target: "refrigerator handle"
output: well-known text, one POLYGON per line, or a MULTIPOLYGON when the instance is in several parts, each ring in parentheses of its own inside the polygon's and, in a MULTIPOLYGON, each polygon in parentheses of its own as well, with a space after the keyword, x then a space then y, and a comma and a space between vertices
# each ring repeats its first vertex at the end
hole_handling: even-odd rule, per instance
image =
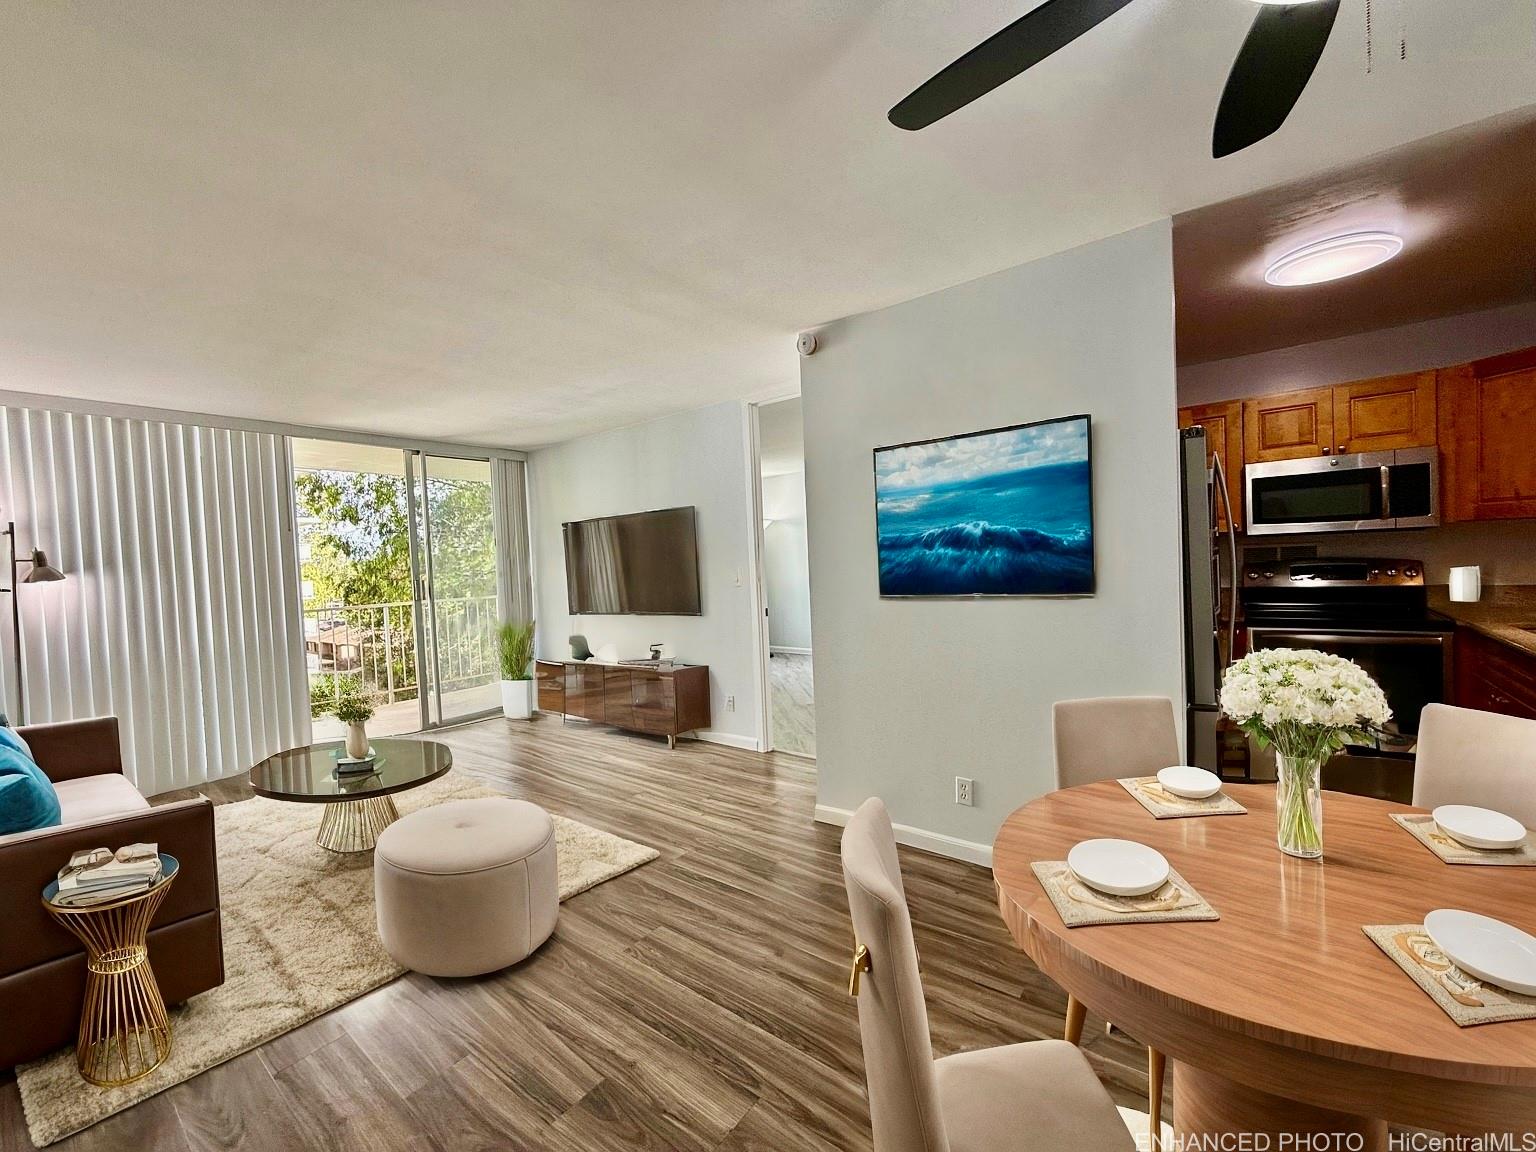
MULTIPOLYGON (((1235 514, 1232 506, 1224 468, 1219 454, 1212 454, 1214 482, 1228 522, 1227 537, 1229 546, 1230 562, 1231 596, 1228 617, 1228 644, 1226 658, 1228 662, 1235 658, 1236 625, 1239 572, 1235 514)), ((1216 602, 1220 603, 1219 581, 1216 590, 1216 602)))

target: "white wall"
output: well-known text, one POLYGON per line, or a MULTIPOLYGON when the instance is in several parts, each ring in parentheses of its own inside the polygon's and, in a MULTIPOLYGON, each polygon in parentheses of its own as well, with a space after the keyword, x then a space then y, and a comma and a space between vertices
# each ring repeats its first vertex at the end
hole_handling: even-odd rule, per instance
POLYGON ((1146 693, 1182 697, 1171 228, 1161 222, 896 306, 836 322, 818 333, 820 349, 801 366, 817 675, 819 815, 830 820, 874 794, 884 798, 909 841, 985 859, 999 824, 1014 807, 1052 788, 1051 703, 1072 696, 1146 693), (872 450, 877 446, 1082 412, 1092 415, 1098 595, 1088 600, 882 601, 877 591, 872 450), (976 807, 953 804, 954 776, 976 780, 976 807))
POLYGON ((750 509, 744 407, 733 401, 541 449, 530 455, 539 656, 568 658, 568 635, 584 633, 593 647, 615 643, 622 658, 644 657, 651 642, 665 642, 668 653, 683 661, 709 665, 713 727, 708 735, 739 745, 758 747, 761 735, 757 719, 757 676, 750 578, 750 509), (561 526, 568 521, 684 505, 697 507, 702 615, 697 617, 621 616, 569 616, 561 526), (727 711, 726 696, 736 697, 736 711, 727 711))
POLYGON ((812 646, 812 638, 804 475, 801 471, 763 477, 762 482, 763 517, 769 521, 764 530, 764 567, 770 643, 773 647, 809 650, 812 646))
MULTIPOLYGON (((1536 345, 1536 301, 1219 361, 1178 368, 1178 391, 1180 405, 1222 401, 1451 365, 1536 345)), ((1252 545, 1309 543, 1330 554, 1404 557, 1423 560, 1428 582, 1446 584, 1451 565, 1481 564, 1485 584, 1536 584, 1536 547, 1532 546, 1533 525, 1529 521, 1447 524, 1441 528, 1396 532, 1347 533, 1252 540, 1252 545)))

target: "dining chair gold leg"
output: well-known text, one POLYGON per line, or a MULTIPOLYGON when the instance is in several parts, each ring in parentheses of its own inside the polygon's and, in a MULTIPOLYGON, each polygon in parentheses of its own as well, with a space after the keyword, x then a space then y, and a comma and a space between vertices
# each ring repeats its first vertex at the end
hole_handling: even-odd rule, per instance
POLYGON ((1080 1044, 1086 1013, 1086 1006, 1074 996, 1069 994, 1067 1005, 1064 1038, 1069 1043, 1075 1046, 1080 1044))
POLYGON ((1148 1072, 1149 1076, 1148 1095, 1151 1147, 1156 1152, 1161 1149, 1161 1116, 1163 1096, 1165 1065, 1165 1057, 1158 1049, 1148 1047, 1148 1072))

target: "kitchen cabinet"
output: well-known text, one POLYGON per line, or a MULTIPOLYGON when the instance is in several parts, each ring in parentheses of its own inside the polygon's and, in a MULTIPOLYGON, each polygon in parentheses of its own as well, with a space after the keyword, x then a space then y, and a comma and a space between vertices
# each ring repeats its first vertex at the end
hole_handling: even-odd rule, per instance
POLYGON ((1337 386, 1283 393, 1244 401, 1244 446, 1246 463, 1255 463, 1436 445, 1437 436, 1437 372, 1427 371, 1346 383, 1337 386))
POLYGON ((1305 458, 1329 454, 1334 443, 1333 390, 1327 387, 1279 394, 1243 401, 1243 459, 1249 464, 1305 458))
POLYGON ((1442 516, 1445 521, 1536 518, 1536 347, 1439 371, 1439 440, 1442 456, 1442 516))
POLYGON ((1536 657, 1513 646, 1488 637, 1470 628, 1460 627, 1455 634, 1455 680, 1456 704, 1462 707, 1506 714, 1536 720, 1536 657))
MULTIPOLYGON (((1179 409, 1178 424, 1181 429, 1198 425, 1206 428, 1208 455, 1220 458, 1227 481, 1229 500, 1239 526, 1243 524, 1243 401, 1235 401, 1191 406, 1179 409)), ((1224 508, 1218 501, 1217 526, 1224 531, 1228 526, 1224 508)))
POLYGON ((1337 385, 1332 389, 1335 453, 1356 453, 1435 445, 1437 436, 1437 373, 1432 370, 1337 385))

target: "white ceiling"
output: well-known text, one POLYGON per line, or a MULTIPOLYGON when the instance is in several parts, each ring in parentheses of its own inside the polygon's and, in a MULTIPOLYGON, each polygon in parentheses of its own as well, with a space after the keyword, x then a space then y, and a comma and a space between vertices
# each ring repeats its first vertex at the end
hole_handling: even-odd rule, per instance
POLYGON ((1220 163, 1209 159, 1209 125, 1227 70, 1256 8, 1247 0, 1140 0, 1029 74, 920 134, 888 126, 885 110, 929 74, 1025 11, 1029 0, 842 2, 838 0, 485 3, 16 0, 0 23, 0 207, 0 388, 524 448, 717 400, 793 387, 795 330, 904 299, 1154 219, 1306 175, 1438 131, 1536 101, 1536 26, 1528 0, 1375 0, 1379 26, 1408 15, 1409 58, 1380 43, 1372 76, 1363 67, 1363 0, 1349 0, 1309 91, 1279 135, 1220 163))
POLYGON ((1536 160, 1536 109, 1498 117, 1381 153, 1360 162, 1179 216, 1173 226, 1178 359, 1181 364, 1223 359, 1536 299, 1536 198, 1531 189, 1536 160), (1368 229, 1390 230, 1406 242, 1401 255, 1366 273, 1326 283, 1281 289, 1264 282, 1263 271, 1276 256, 1322 237, 1368 229))

